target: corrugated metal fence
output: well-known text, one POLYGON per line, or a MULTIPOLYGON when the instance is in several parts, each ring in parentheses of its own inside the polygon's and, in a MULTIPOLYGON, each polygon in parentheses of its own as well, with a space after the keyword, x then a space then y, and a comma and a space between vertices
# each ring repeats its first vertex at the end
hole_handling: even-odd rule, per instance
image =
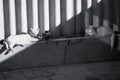
POLYGON ((120 15, 119 4, 119 0, 0 0, 0 39, 4 39, 4 38, 9 36, 10 35, 14 35, 19 34, 23 32, 29 32, 29 29, 34 27, 35 28, 40 28, 41 33, 42 32, 46 30, 49 30, 54 38, 61 37, 68 37, 83 36, 84 34, 84 29, 90 25, 94 25, 95 27, 104 26, 109 26, 117 30, 119 29, 119 21, 120 15))

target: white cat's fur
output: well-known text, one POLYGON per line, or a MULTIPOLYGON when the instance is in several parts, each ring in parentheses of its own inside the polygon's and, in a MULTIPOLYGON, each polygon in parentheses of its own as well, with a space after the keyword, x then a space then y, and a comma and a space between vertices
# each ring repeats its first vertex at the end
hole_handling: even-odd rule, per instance
POLYGON ((10 36, 4 40, 4 43, 8 51, 9 50, 13 50, 11 51, 15 52, 14 48, 15 44, 16 46, 19 45, 23 46, 23 44, 26 44, 31 42, 38 41, 38 40, 39 39, 35 38, 39 33, 39 29, 35 29, 31 28, 31 30, 29 34, 25 34, 13 35, 10 36))
POLYGON ((89 26, 89 27, 85 29, 85 35, 88 36, 95 36, 93 35, 97 32, 95 32, 95 28, 93 26, 89 26))

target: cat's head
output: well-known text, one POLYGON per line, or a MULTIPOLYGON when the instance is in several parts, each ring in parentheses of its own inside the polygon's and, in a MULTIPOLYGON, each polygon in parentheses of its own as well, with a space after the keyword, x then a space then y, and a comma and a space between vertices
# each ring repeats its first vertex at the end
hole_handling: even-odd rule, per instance
POLYGON ((91 27, 86 28, 85 32, 86 34, 86 36, 93 36, 95 33, 95 28, 90 26, 91 27))
POLYGON ((38 29, 34 28, 30 28, 30 33, 29 31, 30 36, 34 37, 38 37, 36 36, 38 35, 40 30, 39 31, 39 27, 38 29))

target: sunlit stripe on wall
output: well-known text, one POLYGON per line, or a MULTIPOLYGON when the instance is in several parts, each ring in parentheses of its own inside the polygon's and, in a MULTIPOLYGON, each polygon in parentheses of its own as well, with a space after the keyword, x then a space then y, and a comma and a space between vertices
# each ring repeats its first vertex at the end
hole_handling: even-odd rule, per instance
POLYGON ((67 18, 66 16, 67 20, 70 20, 74 15, 74 0, 66 0, 66 12, 67 16, 66 14, 67 18))
POLYGON ((9 8, 10 16, 9 14, 10 20, 10 35, 15 35, 16 33, 16 23, 15 10, 15 0, 9 0, 9 8))
POLYGON ((38 29, 38 0, 32 0, 33 10, 33 28, 38 29))
POLYGON ((22 26, 21 29, 22 27, 21 31, 23 32, 27 32, 26 33, 28 32, 27 23, 27 9, 26 0, 21 0, 21 17, 22 26))
POLYGON ((87 9, 89 9, 92 5, 92 0, 87 0, 87 9))
POLYGON ((97 3, 99 3, 103 0, 97 0, 97 3))
POLYGON ((55 15, 56 15, 55 19, 56 17, 55 21, 56 21, 55 25, 56 27, 60 25, 61 24, 61 20, 60 7, 60 0, 55 0, 55 15))
POLYGON ((78 4, 76 6, 77 10, 76 8, 77 12, 76 12, 78 16, 81 12, 82 10, 82 9, 81 5, 82 7, 82 3, 81 0, 76 0, 76 4, 78 4))
POLYGON ((49 30, 49 0, 44 0, 44 23, 45 31, 49 30))
POLYGON ((4 33, 4 18, 3 5, 3 0, 0 0, 0 19, 1 17, 0 22, 0 41, 2 38, 3 40, 5 36, 4 33))

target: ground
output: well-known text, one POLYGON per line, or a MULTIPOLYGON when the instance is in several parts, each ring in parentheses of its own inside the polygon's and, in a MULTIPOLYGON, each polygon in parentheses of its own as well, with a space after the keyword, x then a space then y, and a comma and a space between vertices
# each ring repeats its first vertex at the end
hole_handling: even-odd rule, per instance
POLYGON ((64 65, 52 66, 44 67, 30 68, 17 70, 13 70, 5 71, 0 73, 0 80, 120 80, 120 61, 108 61, 106 62, 100 62, 88 63, 78 64, 64 65))

